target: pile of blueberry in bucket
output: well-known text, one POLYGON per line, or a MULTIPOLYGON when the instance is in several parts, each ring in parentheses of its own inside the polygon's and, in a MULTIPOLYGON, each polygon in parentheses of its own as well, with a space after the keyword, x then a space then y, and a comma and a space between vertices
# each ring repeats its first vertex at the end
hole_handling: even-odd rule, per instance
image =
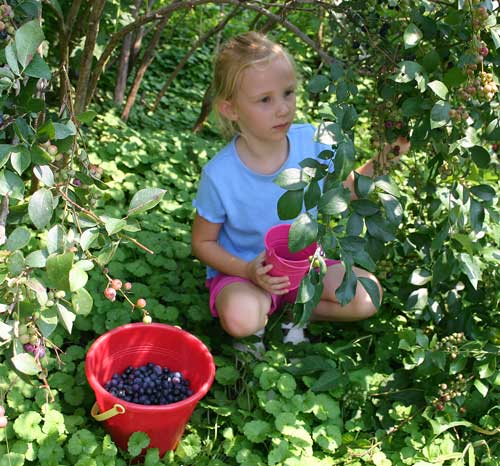
POLYGON ((146 363, 148 364, 135 368, 129 365, 121 374, 115 373, 112 377, 104 386, 107 391, 113 395, 126 401, 144 405, 164 405, 180 401, 192 395, 193 391, 189 388, 190 382, 184 378, 180 372, 174 372, 153 363, 146 363))

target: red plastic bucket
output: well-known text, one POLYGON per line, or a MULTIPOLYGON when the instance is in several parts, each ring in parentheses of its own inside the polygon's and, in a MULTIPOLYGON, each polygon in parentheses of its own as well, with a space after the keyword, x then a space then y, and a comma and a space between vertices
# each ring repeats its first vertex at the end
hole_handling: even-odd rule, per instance
POLYGON ((87 353, 85 363, 85 370, 88 381, 96 396, 96 401, 91 413, 94 418, 102 422, 114 441, 121 449, 126 450, 129 437, 132 433, 139 431, 147 433, 151 440, 148 448, 158 448, 161 457, 166 451, 175 449, 198 401, 205 396, 212 384, 215 374, 215 367, 212 355, 201 341, 190 333, 173 326, 155 323, 151 324, 133 323, 116 328, 102 335, 92 344, 87 353), (184 400, 165 405, 144 405, 128 402, 114 396, 105 390, 104 386, 115 373, 121 373, 129 366, 139 367, 150 362, 180 372, 189 382, 193 394, 184 400))
POLYGON ((303 277, 308 271, 310 267, 310 262, 309 257, 313 255, 317 248, 317 243, 313 243, 300 251, 294 253, 289 250, 288 241, 289 232, 291 224, 280 224, 270 228, 266 234, 264 239, 266 251, 266 263, 274 265, 269 273, 273 276, 288 276, 290 281, 290 291, 298 288, 303 277))

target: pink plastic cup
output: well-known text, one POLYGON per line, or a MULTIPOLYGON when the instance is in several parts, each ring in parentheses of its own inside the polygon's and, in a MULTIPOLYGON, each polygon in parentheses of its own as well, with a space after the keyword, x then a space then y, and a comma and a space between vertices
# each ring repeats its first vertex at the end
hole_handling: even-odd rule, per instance
POLYGON ((291 224, 280 224, 270 228, 266 234, 264 239, 266 251, 266 263, 274 265, 269 274, 273 276, 288 276, 290 281, 290 290, 294 290, 298 288, 302 279, 309 270, 310 264, 309 257, 315 254, 317 243, 313 243, 300 251, 293 253, 289 250, 288 243, 288 237, 291 224))

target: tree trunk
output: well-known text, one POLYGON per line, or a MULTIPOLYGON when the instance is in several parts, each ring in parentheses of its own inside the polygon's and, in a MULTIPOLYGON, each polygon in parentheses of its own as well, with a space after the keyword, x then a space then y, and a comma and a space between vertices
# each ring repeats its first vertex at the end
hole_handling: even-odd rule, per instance
POLYGON ((157 45, 161 37, 162 33, 171 15, 166 15, 158 24, 152 39, 145 52, 143 58, 135 76, 134 80, 124 108, 121 117, 125 121, 127 121, 131 110, 134 104, 143 78, 147 69, 154 59, 154 53, 157 45))
MULTIPOLYGON (((129 69, 132 70, 138 58, 142 44, 142 40, 146 34, 147 30, 145 27, 140 27, 134 35, 130 45, 130 50, 129 69)), ((156 0, 148 0, 147 5, 147 9, 146 14, 152 13, 151 12, 154 4, 156 0)), ((174 2, 177 1, 179 0, 174 0, 174 2)))
POLYGON ((88 27, 86 37, 84 48, 82 55, 80 70, 75 93, 75 99, 74 110, 76 114, 81 113, 84 109, 88 100, 88 86, 90 78, 93 58, 93 54, 99 29, 100 22, 106 0, 94 0, 90 14, 88 23, 88 27))
MULTIPOLYGON (((121 51, 114 94, 114 101, 117 105, 121 105, 124 99, 127 80, 131 66, 129 66, 131 47, 132 46, 133 34, 129 33, 124 39, 121 51)), ((132 18, 137 19, 139 13, 142 0, 136 0, 132 8, 132 18)))

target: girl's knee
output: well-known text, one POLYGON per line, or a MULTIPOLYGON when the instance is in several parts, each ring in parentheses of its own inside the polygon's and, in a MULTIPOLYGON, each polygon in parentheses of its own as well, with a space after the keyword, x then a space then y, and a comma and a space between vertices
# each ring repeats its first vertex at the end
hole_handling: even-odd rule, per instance
POLYGON ((220 322, 222 327, 227 333, 236 338, 242 338, 251 335, 265 327, 268 319, 267 315, 270 307, 270 299, 263 299, 259 295, 255 295, 251 293, 233 293, 228 295, 217 305, 220 322))

